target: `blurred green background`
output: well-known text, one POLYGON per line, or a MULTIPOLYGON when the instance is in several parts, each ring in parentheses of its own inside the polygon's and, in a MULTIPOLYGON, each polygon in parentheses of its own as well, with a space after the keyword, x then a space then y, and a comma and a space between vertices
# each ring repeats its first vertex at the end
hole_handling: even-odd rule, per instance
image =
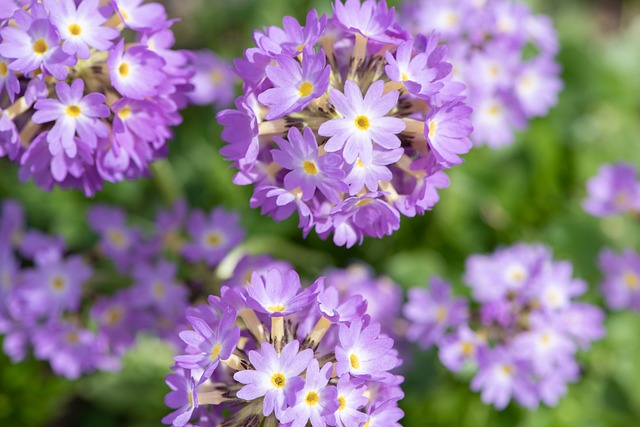
MULTIPOLYGON (((640 226, 629 218, 593 219, 581 209, 585 183, 603 162, 626 161, 640 166, 640 1, 597 0, 530 1, 535 11, 551 15, 561 36, 561 60, 565 85, 559 104, 546 118, 534 120, 513 146, 495 152, 486 148, 472 149, 464 164, 450 171, 451 185, 434 211, 413 219, 403 219, 400 230, 384 240, 366 240, 362 246, 347 251, 313 236, 303 241, 294 218, 278 224, 247 207, 251 189, 231 185, 232 173, 217 151, 222 145, 211 108, 193 108, 186 111, 183 125, 178 128, 168 161, 157 165, 152 179, 107 186, 95 199, 85 199, 80 193, 56 191, 50 194, 41 193, 31 184, 19 184, 15 166, 0 158, 0 198, 16 198, 24 203, 31 226, 63 235, 73 248, 88 247, 92 242, 84 217, 87 207, 98 201, 124 206, 136 222, 150 224, 156 210, 183 196, 192 206, 207 209, 220 205, 240 211, 249 236, 245 247, 251 252, 267 252, 290 261, 308 278, 331 266, 343 266, 360 259, 407 287, 424 285, 431 274, 438 274, 453 281, 462 293, 460 280, 465 258, 475 252, 490 252, 498 245, 521 241, 542 242, 552 247, 557 258, 573 261, 576 275, 590 282, 588 300, 599 304, 597 254, 603 246, 640 249, 640 226)), ((640 426, 640 317, 627 313, 611 313, 606 322, 608 336, 581 357, 583 378, 556 407, 528 411, 512 405, 502 413, 480 403, 479 396, 468 390, 468 377, 449 374, 438 362, 434 352, 416 354, 417 369, 406 370, 403 426, 640 426)), ((167 391, 163 378, 171 362, 170 350, 154 340, 144 339, 127 357, 121 374, 100 373, 72 383, 55 378, 45 363, 30 360, 15 366, 0 354, 0 426, 40 426, 143 427, 160 425, 159 419, 167 412, 161 400, 167 391)), ((184 19, 174 27, 180 48, 209 48, 228 58, 238 56, 250 45, 252 29, 267 25, 278 25, 284 14, 303 19, 311 6, 328 12, 330 1, 276 0, 177 0, 164 2, 172 13, 184 19)))

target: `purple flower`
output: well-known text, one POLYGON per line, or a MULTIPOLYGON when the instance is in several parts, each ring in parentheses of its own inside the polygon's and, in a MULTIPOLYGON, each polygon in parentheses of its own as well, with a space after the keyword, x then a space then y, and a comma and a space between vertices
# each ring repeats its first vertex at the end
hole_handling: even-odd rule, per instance
POLYGON ((363 395, 367 387, 360 382, 351 379, 349 375, 344 375, 339 378, 336 388, 337 390, 337 398, 339 405, 333 416, 329 418, 331 425, 343 425, 346 427, 358 427, 367 421, 370 418, 360 410, 368 404, 368 398, 363 395))
POLYGON ((531 378, 532 373, 529 365, 525 362, 515 358, 506 348, 497 348, 490 351, 481 352, 479 356, 479 373, 472 379, 471 388, 475 391, 481 391, 482 401, 486 404, 492 404, 498 409, 505 408, 513 396, 522 406, 533 408, 537 407, 537 399, 535 387, 531 378))
POLYGON ((39 100, 35 105, 36 112, 33 117, 34 122, 39 123, 56 122, 48 134, 47 139, 49 141, 51 154, 55 156, 63 150, 68 157, 75 158, 77 151, 77 146, 74 138, 77 132, 78 136, 84 143, 93 148, 97 147, 97 139, 108 136, 109 130, 106 124, 99 119, 109 117, 110 111, 105 104, 106 97, 98 92, 83 96, 85 84, 83 80, 75 79, 71 86, 64 82, 59 82, 56 86, 56 90, 59 100, 49 99, 39 100))
POLYGON ((37 359, 49 361, 54 372, 70 379, 76 379, 82 374, 92 371, 95 367, 95 336, 89 331, 70 324, 55 322, 36 332, 33 338, 34 352, 37 359))
POLYGON ((374 407, 368 413, 369 419, 364 425, 368 427, 401 427, 401 425, 397 422, 404 417, 404 412, 399 408, 397 406, 396 402, 391 400, 374 407))
POLYGON ((443 364, 449 369, 453 371, 458 371, 462 369, 466 361, 476 361, 479 349, 485 346, 485 342, 479 335, 474 332, 466 325, 462 325, 454 334, 446 336, 439 344, 439 357, 443 364))
POLYGON ((241 242, 244 237, 244 231, 238 226, 238 215, 234 213, 229 213, 222 209, 218 208, 212 211, 207 218, 202 211, 196 211, 191 215, 187 224, 187 229, 190 235, 195 241, 185 244, 182 249, 182 254, 188 261, 193 262, 204 261, 211 267, 216 266, 230 250, 241 242))
POLYGON ((337 110, 344 118, 334 119, 322 124, 317 132, 321 135, 330 137, 325 146, 325 150, 332 152, 338 151, 344 148, 344 157, 346 162, 353 165, 359 158, 366 166, 372 162, 374 142, 389 150, 400 147, 400 141, 396 135, 407 128, 400 118, 385 117, 397 103, 399 94, 396 90, 384 95, 384 83, 380 81, 374 82, 363 97, 358 85, 349 80, 345 84, 344 94, 336 89, 330 90, 330 97, 337 110))
POLYGON ((156 30, 164 26, 167 20, 165 7, 158 3, 148 3, 142 4, 145 0, 110 0, 113 6, 120 16, 126 26, 135 30, 156 30))
POLYGON ((20 92, 20 84, 16 73, 11 71, 9 67, 11 60, 4 57, 0 55, 0 94, 5 90, 11 102, 13 103, 15 99, 15 95, 20 92))
POLYGON ((372 159, 371 163, 367 165, 358 159, 351 167, 351 169, 344 181, 349 185, 349 194, 353 196, 357 194, 366 187, 368 191, 373 192, 378 191, 380 182, 387 182, 393 180, 393 175, 391 171, 387 166, 395 163, 401 158, 404 152, 401 148, 390 150, 383 150, 378 146, 374 146, 372 159))
POLYGON ((328 386, 329 381, 333 364, 328 362, 320 370, 318 360, 312 359, 307 367, 304 385, 295 395, 294 403, 284 413, 281 421, 285 423, 291 423, 291 427, 305 427, 309 421, 313 427, 325 427, 327 424, 327 419, 336 412, 340 405, 337 396, 337 390, 335 386, 328 386))
POLYGON ((348 373, 355 377, 365 379, 384 379, 389 376, 388 371, 396 367, 399 363, 398 358, 391 351, 394 341, 388 337, 380 335, 380 324, 376 323, 364 325, 362 318, 355 318, 349 326, 340 324, 339 335, 340 344, 336 349, 336 371, 339 376, 348 373))
POLYGON ((258 97, 259 101, 271 108, 266 116, 267 121, 277 119, 285 115, 301 111, 308 106, 311 102, 325 93, 329 85, 330 66, 326 66, 326 60, 323 52, 314 53, 312 46, 304 49, 301 64, 291 57, 284 55, 276 56, 278 66, 267 66, 266 74, 275 87, 267 90, 258 97))
POLYGON ((14 15, 18 27, 8 26, 2 28, 0 32, 3 42, 0 46, 0 55, 6 58, 15 59, 9 65, 9 69, 26 74, 41 68, 51 74, 57 79, 63 80, 67 77, 68 73, 65 65, 72 65, 69 61, 70 57, 63 52, 59 46, 60 40, 56 29, 48 19, 47 12, 42 4, 36 3, 31 8, 31 14, 22 10, 17 10, 14 15))
POLYGON ((425 349, 440 342, 449 328, 455 328, 467 320, 468 312, 466 301, 452 298, 450 285, 438 278, 432 278, 429 291, 418 288, 409 289, 409 300, 403 311, 411 325, 407 331, 407 336, 409 340, 418 342, 425 349))
POLYGON ((49 12, 51 20, 57 28, 60 35, 63 40, 62 50, 69 55, 77 55, 82 59, 89 59, 91 55, 90 47, 99 50, 108 50, 112 45, 111 41, 119 36, 119 31, 113 28, 101 26, 108 20, 100 13, 96 13, 99 7, 99 0, 84 0, 76 6, 73 0, 44 0, 44 4, 49 12))
POLYGON ((264 51, 273 56, 280 54, 285 54, 293 57, 303 51, 306 46, 314 46, 323 32, 324 32, 327 25, 327 19, 326 14, 319 18, 316 10, 313 9, 307 13, 306 22, 304 27, 294 18, 290 16, 286 16, 282 19, 283 29, 274 26, 268 27, 265 34, 258 31, 254 32, 254 37, 258 46, 264 51))
POLYGON ((626 250, 619 255, 608 249, 606 249, 600 253, 599 264, 603 272, 605 277, 601 287, 608 306, 614 310, 627 309, 640 311, 640 255, 629 249, 626 250))
POLYGON ((277 418, 281 419, 286 408, 286 402, 291 402, 291 396, 298 391, 302 384, 302 379, 298 376, 308 368, 313 358, 313 350, 309 349, 298 352, 300 344, 296 341, 292 341, 283 348, 281 353, 277 354, 273 346, 268 343, 262 343, 260 351, 249 351, 249 359, 256 370, 246 370, 237 372, 233 376, 236 381, 246 385, 236 393, 239 399, 253 400, 264 395, 262 414, 267 416, 274 412, 277 418))
POLYGON ((305 309, 315 301, 318 293, 316 283, 311 287, 301 291, 300 280, 298 275, 294 270, 282 271, 276 268, 272 268, 262 276, 255 272, 252 275, 251 281, 247 288, 247 305, 258 312, 264 313, 272 317, 278 317, 287 316, 305 309))
POLYGON ((162 419, 162 423, 180 427, 185 426, 191 418, 195 409, 198 407, 198 395, 195 381, 189 370, 185 370, 181 373, 173 373, 166 376, 166 384, 173 390, 167 394, 165 398, 165 404, 171 408, 176 410, 162 419))
POLYGON ((427 139, 436 159, 442 162, 453 165, 463 162, 458 155, 467 153, 471 149, 472 144, 468 137, 472 130, 472 128, 469 118, 472 111, 470 107, 462 104, 454 104, 439 109, 435 109, 430 112, 425 123, 425 131, 424 135, 427 139))
POLYGON ((346 0, 345 5, 339 0, 333 4, 336 23, 345 30, 356 33, 373 40, 384 42, 392 39, 385 34, 394 21, 395 17, 395 13, 394 8, 389 9, 385 0, 378 2, 375 0, 366 0, 362 4, 360 0, 346 0))
POLYGON ((13 121, 9 119, 7 115, 0 109, 0 157, 7 157, 11 160, 17 160, 21 150, 20 137, 17 129, 13 121))
POLYGON ((617 163, 619 164, 604 165, 599 168, 597 175, 589 180, 587 184, 588 197, 583 204, 585 210, 594 216, 603 217, 631 211, 640 211, 640 181, 638 178, 636 169, 632 164, 617 163))
POLYGON ((310 128, 305 128, 303 134, 296 128, 291 128, 288 133, 288 141, 281 138, 274 138, 280 149, 276 149, 271 152, 275 162, 290 171, 284 178, 285 189, 293 190, 299 187, 302 191, 304 201, 309 200, 314 196, 316 188, 329 200, 336 203, 339 199, 338 191, 345 192, 349 189, 343 181, 344 173, 340 168, 342 160, 337 154, 325 154, 319 158, 316 137, 310 128))
POLYGON ((77 311, 79 307, 83 284, 92 276, 92 269, 86 265, 80 256, 73 256, 66 260, 40 265, 24 273, 25 298, 31 311, 39 315, 55 318, 64 310, 77 311))
POLYGON ((206 50, 192 52, 194 56, 192 61, 195 69, 195 73, 190 81, 194 88, 187 95, 192 103, 196 105, 207 105, 214 104, 221 107, 226 107, 230 105, 234 97, 234 76, 230 64, 220 58, 213 52, 206 50))
POLYGON ((142 99, 155 96, 161 93, 162 89, 161 86, 167 77, 161 72, 166 63, 160 56, 143 46, 135 46, 128 48, 125 52, 124 40, 121 40, 111 51, 107 64, 112 84, 123 96, 135 99, 142 99))
POLYGON ((187 289, 174 281, 175 280, 177 265, 164 261, 159 261, 155 266, 144 264, 136 265, 133 275, 136 281, 132 289, 134 293, 134 297, 138 306, 143 307, 154 307, 162 313, 171 313, 177 305, 183 304, 187 299, 187 289))
POLYGON ((232 310, 225 310, 220 318, 218 323, 214 325, 214 329, 204 320, 198 317, 188 317, 187 319, 195 331, 184 331, 180 333, 180 338, 191 347, 191 354, 187 355, 176 356, 175 359, 178 363, 178 365, 186 369, 205 369, 201 381, 202 382, 209 378, 217 367, 220 361, 229 358, 237 345, 240 335, 240 329, 237 327, 233 328, 236 318, 236 313, 232 310))

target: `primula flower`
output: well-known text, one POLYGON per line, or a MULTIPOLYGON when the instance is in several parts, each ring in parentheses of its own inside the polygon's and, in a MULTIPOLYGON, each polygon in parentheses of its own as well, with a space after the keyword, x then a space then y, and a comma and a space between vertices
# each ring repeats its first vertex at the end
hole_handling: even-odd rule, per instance
POLYGON ((333 16, 318 18, 317 12, 311 10, 304 26, 289 16, 283 19, 283 28, 271 27, 254 33, 255 46, 246 50, 243 58, 235 61, 236 72, 243 81, 243 95, 237 99, 235 109, 220 112, 216 118, 224 128, 221 138, 228 144, 220 150, 237 170, 233 183, 240 185, 255 185, 250 205, 280 221, 296 213, 304 236, 314 229, 322 239, 333 235, 334 244, 350 247, 369 236, 379 238, 393 233, 399 227, 400 212, 410 217, 432 208, 438 200, 437 190, 449 185, 443 170, 461 162, 460 156, 472 147, 468 139, 470 110, 464 104, 463 85, 451 79, 452 66, 447 60, 447 48, 439 45, 438 35, 411 35, 395 21, 395 12, 384 1, 368 0, 335 1, 333 16), (440 131, 429 138, 429 117, 439 119, 440 131))
POLYGON ((313 427, 325 427, 327 424, 327 418, 334 414, 340 405, 337 396, 337 390, 335 386, 327 386, 331 375, 331 371, 333 367, 332 363, 327 363, 320 369, 317 359, 312 359, 309 363, 306 372, 304 386, 295 395, 295 403, 287 409, 282 418, 283 423, 291 423, 291 427, 305 427, 309 421, 313 427))
POLYGON ((191 347, 193 354, 177 356, 175 359, 178 365, 186 369, 204 369, 203 377, 210 377, 213 372, 217 367, 220 361, 228 359, 236 346, 240 335, 240 331, 238 327, 233 327, 236 317, 236 313, 232 310, 228 310, 223 313, 219 322, 213 328, 204 320, 197 317, 187 317, 188 321, 193 327, 195 331, 183 331, 180 335, 181 339, 191 347))
POLYGON ((189 370, 185 370, 181 373, 169 374, 166 379, 166 384, 173 390, 165 398, 165 404, 171 408, 176 410, 162 419, 162 423, 170 424, 179 427, 185 426, 188 422, 192 415, 194 410, 198 407, 198 395, 195 381, 189 370))
MULTIPOLYGON (((471 287, 473 304, 468 304, 469 315, 457 316, 457 321, 438 325, 431 314, 443 307, 456 307, 449 286, 440 285, 429 293, 416 288, 409 290, 409 301, 404 310, 409 322, 407 337, 422 344, 436 344, 441 361, 449 370, 458 371, 464 367, 475 368, 477 372, 471 383, 471 389, 481 392, 482 401, 502 410, 513 399, 523 406, 535 407, 540 403, 555 405, 566 392, 568 384, 580 380, 580 370, 576 358, 578 350, 588 348, 590 343, 604 336, 604 313, 597 307, 576 301, 586 290, 586 283, 574 278, 572 265, 565 261, 554 261, 549 249, 541 245, 517 244, 511 247, 501 248, 491 255, 472 255, 467 260, 464 281, 471 287)), ((620 265, 609 264, 618 276, 621 270, 620 265)), ((458 300, 461 307, 468 306, 463 300, 458 300)))
POLYGON ((601 288, 607 304, 611 308, 617 310, 624 309, 628 309, 636 311, 640 311, 640 254, 628 249, 618 255, 610 249, 605 249, 600 254, 599 261, 599 265, 605 276, 601 288))
POLYGON ((96 362, 95 355, 95 335, 88 330, 82 329, 70 324, 55 322, 40 330, 33 337, 34 352, 37 359, 49 361, 54 372, 69 379, 76 379, 82 374, 93 370, 96 362))
POLYGON ((244 238, 244 231, 239 227, 237 214, 228 212, 220 208, 211 211, 207 218, 202 211, 195 211, 189 218, 187 225, 187 230, 194 241, 185 244, 182 248, 182 254, 189 262, 205 261, 208 265, 213 266, 220 262, 230 249, 237 245, 244 238))
MULTIPOLYGON (((301 290, 297 274, 287 267, 274 262, 271 268, 261 266, 262 273, 254 272, 250 281, 234 279, 221 289, 221 297, 209 296, 209 305, 187 309, 194 330, 180 333, 188 345, 185 352, 195 356, 180 356, 175 360, 188 360, 199 367, 210 366, 211 348, 217 349, 214 338, 206 341, 203 337, 221 325, 228 337, 237 311, 240 333, 233 346, 220 345, 220 352, 226 352, 227 358, 221 355, 216 368, 206 370, 202 376, 194 370, 190 376, 201 379, 195 383, 197 395, 188 405, 185 391, 181 392, 182 399, 174 404, 186 418, 179 422, 205 423, 205 414, 231 410, 224 422, 233 425, 280 425, 292 427, 338 425, 360 427, 373 418, 394 423, 403 415, 396 403, 404 396, 398 385, 404 380, 388 371, 400 365, 392 338, 380 335, 380 325, 366 317, 336 316, 327 317, 319 294, 311 288, 301 290), (299 309, 271 313, 263 308, 266 302, 251 301, 256 285, 260 292, 290 295, 284 298, 293 301, 301 295, 306 295, 299 309), (346 356, 348 369, 341 369, 346 356), (200 412, 190 412, 194 406, 199 406, 200 412)), ((323 287, 323 291, 334 295, 337 290, 323 287)), ((173 371, 180 372, 181 368, 175 366, 173 371)), ((164 419, 168 425, 173 419, 164 419)))
POLYGON ((175 40, 170 28, 174 21, 168 20, 163 5, 142 0, 115 0, 108 2, 93 0, 29 0, 17 2, 5 0, 0 8, 0 15, 9 15, 0 20, 0 94, 7 94, 0 101, 0 155, 20 165, 19 178, 24 181, 31 179, 43 190, 49 191, 56 187, 80 189, 89 197, 101 190, 105 181, 114 182, 148 176, 150 163, 167 155, 166 143, 172 138, 171 127, 181 123, 179 112, 188 103, 187 93, 193 90, 190 80, 195 73, 195 67, 188 52, 172 49, 175 40), (126 45, 123 29, 128 31, 126 45))
POLYGON ((97 139, 106 137, 109 132, 107 125, 98 119, 109 117, 110 113, 108 107, 104 104, 107 97, 98 93, 93 93, 83 97, 85 83, 81 80, 75 80, 71 86, 64 82, 59 82, 56 86, 56 90, 59 100, 45 99, 38 101, 35 106, 36 111, 32 118, 35 123, 43 124, 52 121, 56 122, 48 134, 47 139, 50 145, 51 154, 55 156, 63 150, 68 157, 75 158, 77 151, 75 136, 77 131, 78 136, 88 145, 94 149, 97 145, 97 139))
POLYGON ((289 190, 300 188, 302 192, 303 200, 309 200, 314 197, 316 188, 329 200, 333 202, 339 202, 338 191, 347 192, 347 185, 342 180, 345 174, 340 167, 342 162, 341 156, 330 154, 319 157, 316 139, 310 128, 305 128, 303 135, 297 128, 291 128, 288 133, 288 141, 281 138, 275 137, 274 139, 279 146, 280 150, 272 150, 271 154, 276 162, 291 171, 284 178, 285 188, 289 190))
POLYGON ((636 212, 640 211, 640 180, 638 176, 636 167, 630 164, 618 163, 619 164, 605 165, 601 166, 596 176, 590 179, 587 184, 588 197, 583 203, 584 209, 593 216, 604 217, 627 212, 636 212))
POLYGON ((330 90, 330 98, 337 110, 344 118, 334 119, 322 124, 318 131, 320 135, 330 137, 325 146, 325 151, 334 152, 344 148, 344 159, 350 164, 355 163, 358 159, 366 165, 370 164, 372 160, 373 144, 375 143, 387 149, 394 149, 400 147, 400 141, 396 135, 407 127, 401 119, 386 116, 398 101, 399 92, 394 91, 384 94, 384 83, 380 81, 374 82, 363 97, 357 84, 352 81, 346 81, 344 95, 336 89, 330 90))
MULTIPOLYGON (((560 68, 555 57, 557 53, 558 39, 550 19, 542 15, 534 15, 526 5, 505 0, 484 1, 454 0, 413 0, 404 4, 400 13, 400 21, 414 33, 430 34, 433 30, 442 36, 441 41, 448 50, 450 60, 455 66, 452 73, 466 85, 467 104, 474 110, 471 120, 473 131, 470 138, 477 145, 488 144, 492 149, 513 143, 515 131, 525 129, 529 119, 545 115, 558 101, 558 95, 563 86, 560 76, 560 68)), ((407 58, 397 57, 399 66, 406 73, 407 87, 410 91, 415 78, 407 58)), ((395 69, 394 80, 399 81, 395 69)), ((455 159, 455 152, 449 160, 455 159)))
POLYGON ((249 351, 249 359, 256 370, 247 370, 234 373, 234 380, 246 385, 236 393, 238 397, 245 400, 251 400, 264 396, 262 411, 263 415, 267 416, 274 412, 277 418, 282 419, 286 407, 285 402, 291 402, 290 394, 302 385, 302 380, 299 376, 309 365, 313 357, 313 352, 310 348, 299 352, 299 344, 296 340, 285 346, 279 355, 270 343, 263 343, 259 351, 249 351))
POLYGON ((247 305, 257 311, 268 315, 271 317, 278 317, 290 315, 306 308, 311 304, 316 301, 317 293, 317 284, 307 289, 302 290, 299 277, 295 271, 291 270, 284 272, 276 268, 272 268, 262 276, 254 272, 252 275, 250 283, 247 287, 247 305))

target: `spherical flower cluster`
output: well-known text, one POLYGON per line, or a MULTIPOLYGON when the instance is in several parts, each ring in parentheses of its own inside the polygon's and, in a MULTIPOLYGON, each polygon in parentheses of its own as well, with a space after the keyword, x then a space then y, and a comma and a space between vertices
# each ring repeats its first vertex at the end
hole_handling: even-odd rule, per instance
POLYGON ((480 391, 483 402, 502 409, 513 399, 523 406, 536 407, 540 402, 554 406, 567 390, 567 384, 579 380, 580 368, 576 360, 577 351, 588 347, 591 342, 603 337, 603 312, 594 306, 573 300, 586 291, 586 283, 572 277, 572 265, 568 262, 553 261, 551 252, 545 246, 519 244, 512 247, 500 249, 492 255, 474 255, 467 260, 465 280, 471 289, 473 302, 477 304, 477 308, 470 309, 465 299, 452 299, 450 285, 440 280, 433 280, 430 290, 415 288, 409 292, 409 301, 403 310, 410 323, 408 338, 425 346, 437 345, 442 363, 450 370, 458 371, 468 364, 478 368, 470 387, 475 391, 480 391))
POLYGON ((186 92, 193 89, 189 82, 193 72, 190 53, 172 49, 174 38, 164 7, 158 3, 145 3, 141 0, 27 0, 18 2, 7 0, 0 14, 0 155, 20 164, 19 176, 23 181, 32 178, 41 189, 50 190, 55 186, 82 189, 87 196, 101 189, 104 181, 115 182, 147 175, 150 162, 167 155, 167 140, 172 137, 171 127, 182 122, 178 112, 187 102, 186 92))
POLYGON ((348 0, 335 2, 333 16, 320 16, 312 9, 303 26, 290 16, 283 19, 283 27, 270 27, 254 33, 255 47, 246 50, 244 57, 235 62, 237 73, 244 81, 244 94, 236 100, 236 109, 220 112, 217 120, 225 127, 221 138, 228 143, 220 152, 239 170, 233 181, 240 185, 256 184, 250 205, 280 221, 297 212, 305 235, 314 229, 322 239, 332 234, 336 245, 351 247, 366 236, 383 237, 399 228, 400 214, 412 217, 432 208, 438 200, 437 189, 448 186, 448 179, 443 170, 462 162, 460 156, 470 149, 470 108, 463 103, 463 85, 452 81, 451 66, 447 61, 447 48, 438 44, 438 37, 432 34, 413 37, 396 22, 394 8, 389 9, 384 0, 348 0))
POLYGON ((381 333, 381 326, 365 314, 366 302, 360 298, 326 298, 336 292, 320 278, 309 288, 302 288, 296 272, 281 265, 257 269, 243 285, 223 286, 220 297, 209 296, 209 304, 189 309, 187 318, 192 328, 179 333, 186 345, 184 354, 177 356, 173 374, 167 375, 167 383, 172 391, 166 396, 166 404, 176 410, 163 419, 164 423, 180 427, 192 421, 201 427, 224 425, 254 425, 300 427, 311 425, 315 427, 334 426, 400 427, 398 421, 404 414, 396 405, 403 395, 399 385, 404 379, 389 372, 400 365, 393 339, 381 333))
POLYGON ((596 176, 590 179, 587 184, 588 198, 584 201, 583 206, 586 211, 592 215, 602 217, 631 212, 640 215, 640 180, 637 173, 636 167, 630 164, 618 163, 619 164, 605 165, 601 166, 596 176))
POLYGON ((640 254, 628 249, 621 253, 617 254, 611 250, 606 249, 600 253, 599 265, 605 276, 601 288, 608 307, 615 310, 628 309, 635 311, 640 311, 640 254))
POLYGON ((442 40, 448 48, 450 61, 454 67, 453 75, 467 85, 468 104, 473 108, 472 121, 474 128, 471 138, 476 145, 485 144, 493 148, 513 143, 514 131, 524 129, 531 118, 545 115, 558 102, 558 95, 563 85, 559 77, 560 68, 555 59, 558 48, 558 40, 550 18, 542 15, 534 15, 526 4, 506 0, 415 0, 404 7, 402 13, 403 21, 415 31, 421 32, 434 30, 441 34, 442 40))
POLYGON ((4 351, 15 363, 25 358, 29 346, 33 346, 36 358, 48 361, 55 373, 72 379, 90 371, 118 369, 121 356, 134 344, 137 333, 143 333, 163 339, 178 346, 176 334, 187 324, 184 314, 190 297, 197 295, 196 281, 202 280, 201 286, 210 285, 200 276, 185 277, 188 287, 178 275, 176 255, 183 255, 182 262, 189 264, 189 270, 197 271, 196 261, 205 263, 205 277, 211 277, 210 268, 216 267, 226 253, 239 243, 242 235, 234 216, 218 209, 208 218, 196 210, 189 221, 185 204, 178 204, 174 210, 159 212, 154 232, 150 235, 137 228, 128 226, 124 212, 118 209, 98 205, 88 212, 88 221, 101 238, 97 248, 76 253, 68 251, 63 239, 25 228, 21 206, 14 201, 5 201, 0 212, 0 334, 4 335, 4 351), (192 225, 200 223, 203 217, 206 227, 200 229, 192 225), (191 234, 192 242, 185 239, 183 234, 191 234))

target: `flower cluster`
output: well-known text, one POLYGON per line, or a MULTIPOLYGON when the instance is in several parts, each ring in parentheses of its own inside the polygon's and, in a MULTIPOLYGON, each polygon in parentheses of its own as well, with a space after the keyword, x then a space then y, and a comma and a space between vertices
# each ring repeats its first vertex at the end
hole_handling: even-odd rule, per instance
POLYGON ((280 221, 297 212, 305 235, 314 229, 322 239, 332 234, 336 245, 351 247, 366 236, 383 237, 398 229, 401 214, 412 217, 432 208, 438 201, 437 189, 449 186, 444 170, 462 162, 460 156, 470 149, 470 109, 463 101, 463 84, 452 81, 451 64, 446 62, 447 49, 434 34, 412 36, 396 22, 394 8, 388 8, 384 0, 348 0, 335 2, 333 16, 320 16, 312 9, 303 25, 290 16, 283 19, 283 27, 269 27, 254 33, 255 46, 246 50, 244 58, 235 61, 237 73, 243 80, 245 93, 236 100, 236 109, 219 112, 218 121, 225 127, 221 138, 228 143, 220 152, 238 169, 234 182, 240 185, 256 184, 250 205, 280 221))
POLYGON ((303 427, 310 424, 315 427, 334 426, 400 427, 398 420, 404 415, 396 403, 404 396, 399 386, 403 378, 389 372, 400 365, 393 339, 381 333, 381 326, 365 314, 366 302, 361 298, 332 298, 337 293, 320 278, 308 288, 303 288, 296 272, 279 263, 254 270, 250 280, 221 288, 221 297, 210 296, 207 304, 188 309, 186 316, 192 328, 179 333, 186 345, 184 354, 175 357, 176 365, 166 379, 171 391, 166 397, 166 404, 176 410, 163 419, 164 423, 180 427, 194 420, 201 427, 224 425, 252 425, 303 427))
POLYGON ((628 309, 636 311, 640 311, 640 254, 629 249, 619 254, 618 254, 606 248, 600 255, 599 265, 605 276, 601 288, 608 307, 615 310, 628 309))
POLYGON ((546 246, 519 244, 512 247, 500 249, 492 255, 473 255, 467 260, 465 280, 471 289, 473 301, 479 305, 471 310, 465 299, 453 299, 450 284, 434 278, 430 290, 415 288, 409 292, 409 300, 403 312, 411 323, 407 337, 425 347, 437 345, 442 363, 451 371, 460 371, 467 363, 478 368, 471 384, 471 389, 481 392, 482 401, 502 410, 512 398, 525 407, 536 407, 540 402, 554 406, 567 390, 567 384, 579 380, 580 368, 576 360, 576 352, 603 336, 603 312, 594 306, 572 300, 586 292, 586 283, 572 277, 572 264, 554 261, 546 246))
POLYGON ((475 129, 471 137, 475 144, 486 144, 493 148, 513 143, 514 131, 524 129, 528 119, 544 115, 558 102, 558 95, 563 85, 559 77, 560 69, 554 58, 558 50, 558 40, 550 18, 542 15, 533 15, 526 4, 505 0, 415 0, 406 5, 402 15, 408 26, 418 32, 437 30, 448 48, 450 61, 454 67, 454 76, 467 85, 468 104, 473 108, 472 122, 475 129))
POLYGON ((189 300, 201 287, 217 285, 205 282, 211 275, 211 271, 242 238, 243 232, 238 228, 236 216, 217 209, 208 217, 198 211, 188 214, 185 206, 179 203, 174 210, 159 212, 154 233, 149 236, 137 228, 128 226, 124 212, 118 209, 97 205, 88 212, 89 223, 101 238, 96 249, 69 254, 63 239, 25 228, 22 210, 17 202, 5 201, 0 212, 0 334, 4 335, 4 351, 15 362, 23 360, 29 346, 33 346, 36 358, 48 361, 56 374, 71 378, 98 369, 105 370, 118 369, 121 355, 134 344, 136 335, 141 331, 176 344, 176 333, 187 324, 184 315, 189 300), (183 282, 178 276, 176 256, 182 255, 182 262, 192 263, 189 270, 198 271, 199 264, 204 268, 201 275, 192 274, 183 282), (116 265, 116 274, 110 264, 116 265))
POLYGON ((601 166, 596 176, 590 179, 587 185, 588 197, 583 204, 585 210, 594 216, 603 217, 619 214, 633 212, 640 215, 640 180, 638 177, 636 168, 631 164, 617 163, 619 164, 605 165, 601 166))
POLYGON ((167 140, 172 137, 171 127, 182 122, 178 111, 187 105, 187 92, 192 90, 190 79, 194 72, 193 58, 188 52, 173 50, 174 38, 164 7, 158 3, 145 3, 141 0, 25 0, 21 1, 7 0, 0 10, 0 157, 7 157, 20 165, 19 175, 22 181, 32 178, 41 189, 50 190, 55 186, 80 189, 89 196, 100 190, 104 182, 115 182, 147 175, 150 162, 167 155, 167 140))

